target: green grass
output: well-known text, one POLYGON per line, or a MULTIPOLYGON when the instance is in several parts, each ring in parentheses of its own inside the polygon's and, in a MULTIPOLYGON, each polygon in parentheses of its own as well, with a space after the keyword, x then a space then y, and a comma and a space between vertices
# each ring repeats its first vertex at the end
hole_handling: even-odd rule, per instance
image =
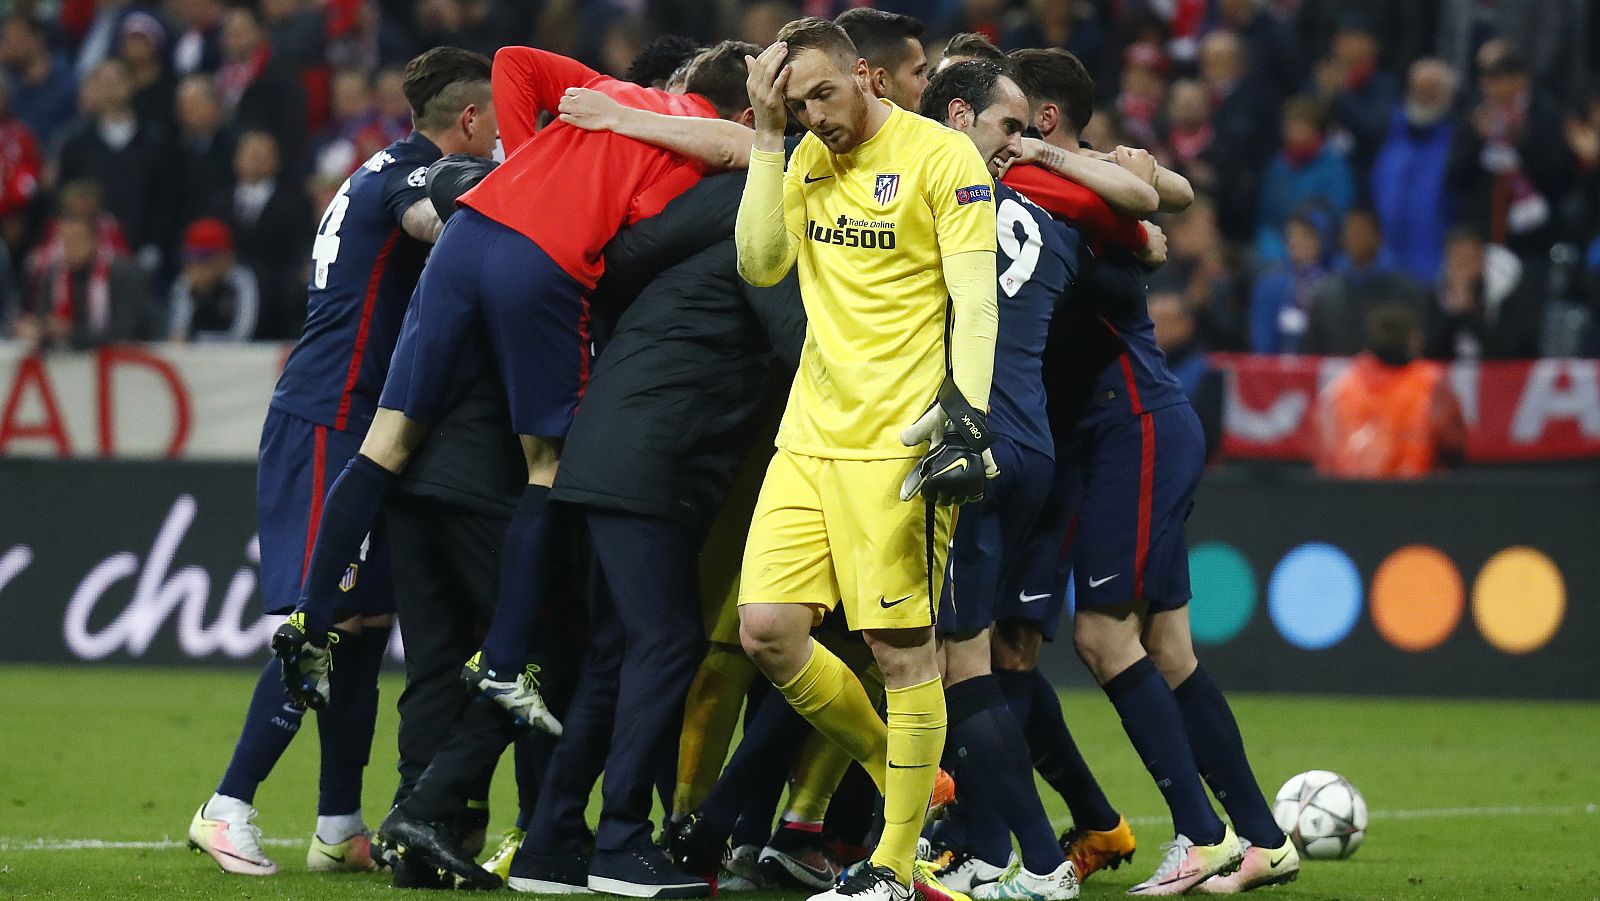
MULTIPOLYGON (((1262 893, 1270 899, 1600 899, 1595 837, 1600 836, 1600 769, 1594 767, 1600 705, 1515 702, 1471 702, 1244 695, 1232 698, 1259 776, 1270 791, 1293 773, 1312 768, 1339 770, 1363 790, 1374 813, 1366 845, 1348 862, 1307 862, 1299 882, 1262 893)), ((33 840, 181 841, 194 808, 207 797, 227 759, 253 677, 242 671, 0 667, 0 679, 0 898, 291 898, 398 897, 381 876, 321 877, 303 871, 303 846, 271 848, 284 872, 268 880, 228 877, 182 848, 98 850, 32 850, 33 840)), ((1166 837, 1161 799, 1130 749, 1108 704, 1096 693, 1067 694, 1068 718, 1110 797, 1135 823, 1141 849, 1133 867, 1096 875, 1084 889, 1084 898, 1113 898, 1155 866, 1157 845, 1166 837)), ((308 717, 307 728, 256 800, 269 839, 308 836, 314 817, 317 737, 308 717)), ((365 793, 368 812, 382 811, 395 783, 392 765, 398 679, 384 681, 384 707, 365 793)), ((501 779, 492 795, 496 832, 515 812, 509 779, 501 779)), ((800 899, 801 893, 757 894, 764 901, 800 899)), ((1065 816, 1058 799, 1045 792, 1053 817, 1065 816)))

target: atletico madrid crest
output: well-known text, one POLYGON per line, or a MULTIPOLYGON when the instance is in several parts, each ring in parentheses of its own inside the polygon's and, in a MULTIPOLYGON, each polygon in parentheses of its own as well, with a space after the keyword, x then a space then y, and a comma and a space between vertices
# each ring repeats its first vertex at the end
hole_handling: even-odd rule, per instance
POLYGON ((347 593, 353 590, 357 583, 359 568, 357 564, 353 563, 349 565, 339 581, 339 587, 342 592, 347 593))
POLYGON ((886 206, 893 200, 897 193, 899 178, 899 174, 878 174, 876 178, 874 196, 877 203, 881 206, 886 206))

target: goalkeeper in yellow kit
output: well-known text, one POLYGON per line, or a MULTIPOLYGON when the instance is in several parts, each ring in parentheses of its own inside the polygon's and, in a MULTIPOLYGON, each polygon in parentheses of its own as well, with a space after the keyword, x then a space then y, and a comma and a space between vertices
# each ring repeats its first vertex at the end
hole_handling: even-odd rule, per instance
POLYGON ((747 65, 757 133, 735 231, 740 275, 755 285, 773 284, 796 263, 809 324, 802 356, 754 515, 740 577, 741 641, 750 657, 800 714, 864 765, 885 797, 885 827, 869 866, 818 900, 905 901, 911 893, 914 848, 945 740, 946 718, 932 629, 952 524, 951 504, 981 498, 985 474, 993 475, 984 416, 992 372, 996 324, 995 221, 992 178, 984 156, 967 136, 875 98, 868 91, 866 66, 843 31, 824 19, 801 19, 782 28, 777 41, 747 65), (883 673, 887 690, 887 728, 855 675, 808 634, 826 610, 841 602, 850 628, 861 630, 883 673), (785 170, 783 140, 787 108, 808 130, 785 170))

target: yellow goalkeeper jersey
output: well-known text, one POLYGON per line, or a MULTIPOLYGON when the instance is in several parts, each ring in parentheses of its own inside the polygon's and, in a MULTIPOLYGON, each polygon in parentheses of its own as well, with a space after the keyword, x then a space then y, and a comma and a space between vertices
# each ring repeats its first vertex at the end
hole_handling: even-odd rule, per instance
POLYGON ((803 350, 776 444, 794 453, 826 458, 867 460, 917 457, 924 451, 901 445, 898 435, 932 403, 946 374, 947 292, 940 259, 957 253, 996 250, 994 187, 985 162, 968 136, 889 104, 893 111, 878 133, 848 154, 833 154, 811 133, 795 149, 785 171, 783 203, 786 229, 798 242, 799 284, 809 323, 803 350))

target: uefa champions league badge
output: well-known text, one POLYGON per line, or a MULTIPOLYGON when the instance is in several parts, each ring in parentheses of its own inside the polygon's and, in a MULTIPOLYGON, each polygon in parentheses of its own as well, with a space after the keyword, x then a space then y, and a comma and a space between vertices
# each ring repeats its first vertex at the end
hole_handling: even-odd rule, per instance
POLYGON ((874 196, 878 205, 885 206, 889 204, 897 194, 899 179, 899 174, 877 174, 875 182, 874 196))

